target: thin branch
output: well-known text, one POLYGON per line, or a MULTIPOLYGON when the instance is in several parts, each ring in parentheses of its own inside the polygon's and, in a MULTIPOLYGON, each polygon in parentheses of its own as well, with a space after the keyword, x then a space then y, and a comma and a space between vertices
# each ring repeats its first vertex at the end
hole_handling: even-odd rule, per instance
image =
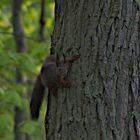
MULTIPOLYGON (((24 36, 26 39, 31 40, 37 42, 42 42, 40 39, 36 39, 30 36, 28 36, 24 35, 24 36)), ((0 31, 0 34, 6 35, 10 35, 14 36, 15 35, 11 32, 6 32, 0 31)), ((43 42, 48 42, 47 40, 43 40, 43 42)))
POLYGON ((0 77, 5 80, 9 83, 9 82, 11 83, 15 82, 13 80, 7 77, 1 73, 0 72, 0 77))
POLYGON ((14 35, 13 34, 12 32, 6 32, 0 31, 0 34, 10 35, 14 35))

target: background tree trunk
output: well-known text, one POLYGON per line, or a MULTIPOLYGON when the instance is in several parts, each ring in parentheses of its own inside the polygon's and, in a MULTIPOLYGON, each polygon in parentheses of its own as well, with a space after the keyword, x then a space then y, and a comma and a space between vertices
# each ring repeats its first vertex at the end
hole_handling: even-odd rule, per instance
MULTIPOLYGON (((25 42, 24 32, 23 28, 20 13, 21 15, 21 7, 23 0, 13 0, 13 15, 12 19, 13 23, 13 30, 14 36, 16 47, 17 52, 20 53, 24 53, 26 51, 27 47, 26 40, 25 42)), ((15 107, 15 118, 14 122, 15 122, 14 126, 15 140, 26 140, 27 136, 28 135, 23 134, 20 130, 20 127, 19 126, 21 122, 25 119, 25 115, 24 111, 19 108, 20 107, 15 107)), ((16 83, 19 84, 23 82, 23 77, 21 73, 20 68, 17 67, 16 70, 16 83)))
POLYGON ((41 8, 40 13, 40 21, 39 19, 40 27, 39 31, 40 37, 40 41, 45 41, 45 26, 46 20, 45 7, 46 0, 41 0, 41 6, 40 10, 41 8))
POLYGON ((140 48, 139 44, 140 14, 138 7, 134 1, 130 0, 118 0, 114 1, 108 0, 109 1, 99 0, 76 0, 72 1, 66 0, 59 1, 55 0, 56 5, 55 10, 55 27, 53 35, 53 40, 60 51, 63 51, 67 55, 78 53, 81 54, 81 59, 73 63, 72 68, 68 77, 72 85, 70 89, 59 90, 57 98, 52 96, 49 108, 50 111, 49 116, 49 122, 47 136, 48 140, 140 140, 140 62, 140 48))

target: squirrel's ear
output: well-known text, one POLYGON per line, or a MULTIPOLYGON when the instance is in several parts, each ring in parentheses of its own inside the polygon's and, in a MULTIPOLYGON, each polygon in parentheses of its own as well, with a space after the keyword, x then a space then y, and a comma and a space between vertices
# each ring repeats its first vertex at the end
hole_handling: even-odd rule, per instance
POLYGON ((62 56, 63 54, 63 61, 66 62, 66 58, 63 52, 62 56))
POLYGON ((46 65, 44 64, 41 69, 40 71, 40 75, 43 74, 44 71, 46 67, 46 65))
POLYGON ((56 62, 57 66, 65 62, 65 57, 64 53, 57 53, 56 58, 56 62))
POLYGON ((57 66, 59 66, 59 56, 57 52, 55 60, 57 66))
POLYGON ((55 54, 55 47, 51 47, 50 50, 50 54, 53 55, 55 54))

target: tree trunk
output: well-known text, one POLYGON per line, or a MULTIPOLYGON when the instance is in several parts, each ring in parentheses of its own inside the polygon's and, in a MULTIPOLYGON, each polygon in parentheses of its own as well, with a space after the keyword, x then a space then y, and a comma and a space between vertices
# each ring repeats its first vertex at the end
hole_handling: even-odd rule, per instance
POLYGON ((55 42, 58 49, 68 55, 79 53, 81 56, 79 61, 73 63, 72 68, 67 78, 71 81, 71 85, 70 89, 60 89, 56 99, 52 94, 51 96, 49 108, 49 115, 46 126, 47 140, 140 140, 140 47, 139 43, 140 36, 139 32, 140 26, 140 13, 137 4, 132 0, 118 0, 114 1, 108 0, 109 1, 99 0, 60 0, 55 0, 56 5, 55 10, 55 26, 53 34, 53 42, 55 42))
POLYGON ((41 6, 40 10, 41 8, 40 13, 40 21, 39 19, 40 27, 39 31, 40 37, 40 41, 45 41, 45 26, 46 20, 45 7, 46 0, 41 0, 41 6))
MULTIPOLYGON (((14 40, 15 38, 16 49, 18 53, 24 53, 26 51, 27 47, 26 40, 25 42, 24 32, 23 28, 20 13, 21 15, 21 7, 23 0, 13 0, 13 14, 12 18, 13 26, 14 40)), ((15 122, 14 126, 15 140, 26 140, 27 137, 29 137, 21 132, 20 131, 20 126, 19 128, 20 123, 24 120, 25 116, 25 115, 24 111, 19 108, 20 107, 15 107, 15 115, 14 122, 15 122)), ((19 67, 17 67, 16 70, 16 83, 19 84, 23 82, 23 77, 22 75, 19 67)))

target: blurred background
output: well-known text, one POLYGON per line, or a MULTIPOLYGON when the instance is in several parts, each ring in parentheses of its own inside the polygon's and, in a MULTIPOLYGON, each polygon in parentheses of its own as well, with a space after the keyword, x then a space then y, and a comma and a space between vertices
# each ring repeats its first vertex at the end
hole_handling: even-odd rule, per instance
POLYGON ((41 107, 40 117, 38 121, 33 121, 30 119, 29 104, 31 94, 34 82, 40 70, 41 65, 46 56, 49 54, 50 41, 50 37, 53 29, 54 21, 54 4, 53 0, 47 0, 43 3, 45 11, 43 9, 45 20, 45 25, 43 29, 43 33, 44 39, 41 39, 40 28, 41 30, 41 22, 40 22, 42 7, 42 0, 19 0, 22 2, 20 10, 15 8, 18 0, 4 0, 0 0, 0 140, 18 140, 18 136, 22 138, 19 140, 45 140, 44 120, 46 109, 46 101, 44 100, 42 108, 41 107), (13 18, 20 16, 21 25, 23 30, 24 36, 19 38, 19 44, 15 40, 19 37, 16 33, 16 30, 19 30, 21 27, 18 27, 18 22, 13 18), (24 48, 23 44, 19 45, 23 39, 27 48, 23 51, 18 51, 18 48, 24 48))

